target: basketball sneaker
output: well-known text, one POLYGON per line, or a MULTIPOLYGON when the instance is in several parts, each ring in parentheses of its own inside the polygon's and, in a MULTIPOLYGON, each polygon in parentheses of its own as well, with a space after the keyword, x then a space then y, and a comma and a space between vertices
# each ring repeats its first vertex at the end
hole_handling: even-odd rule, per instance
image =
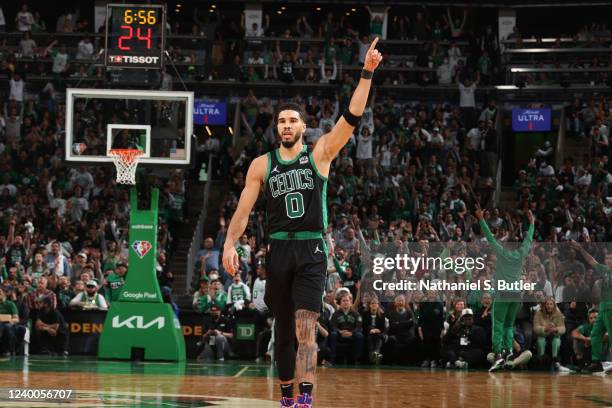
POLYGON ((489 372, 492 372, 502 367, 504 367, 503 366, 505 362, 505 358, 503 354, 499 353, 495 355, 493 364, 492 365, 489 370, 489 372))
POLYGON ((461 369, 468 369, 468 363, 465 361, 461 360, 457 360, 454 365, 455 365, 456 368, 461 369))
POLYGON ((583 369, 583 372, 590 373, 600 373, 604 372, 603 366, 601 362, 592 362, 591 364, 583 369))
POLYGON ((297 403, 294 408, 312 408, 312 406, 313 398, 307 393, 303 393, 305 394, 299 394, 297 399, 297 403))
POLYGON ((294 408, 296 407, 295 403, 295 399, 293 398, 282 397, 280 401, 280 407, 283 408, 294 408))

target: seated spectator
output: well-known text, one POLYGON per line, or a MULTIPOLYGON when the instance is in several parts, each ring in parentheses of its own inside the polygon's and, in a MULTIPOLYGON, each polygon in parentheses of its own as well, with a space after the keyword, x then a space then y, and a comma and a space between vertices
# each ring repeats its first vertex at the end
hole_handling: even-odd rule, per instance
POLYGON ((423 353, 424 360, 421 367, 429 367, 433 368, 437 367, 437 362, 439 358, 441 336, 444 326, 444 308, 443 304, 439 299, 436 291, 432 290, 427 292, 426 299, 420 303, 420 312, 418 320, 418 334, 421 340, 423 347, 423 353))
POLYGON ((27 305, 27 289, 26 284, 20 284, 12 291, 7 293, 7 297, 16 305, 20 322, 16 326, 16 353, 20 353, 23 349, 23 355, 25 356, 29 355, 30 331, 29 325, 30 323, 30 311, 27 305), (27 342, 26 339, 26 333, 27 335, 27 342))
POLYGON ((491 318, 492 308, 492 297, 490 293, 486 292, 482 294, 480 307, 479 307, 477 312, 475 312, 474 320, 474 324, 484 329, 487 336, 487 344, 491 347, 492 322, 491 318))
POLYGON ((441 351, 442 359, 447 362, 447 367, 465 368, 482 366, 485 361, 487 346, 486 332, 481 327, 474 325, 474 317, 471 309, 463 309, 460 318, 448 330, 443 339, 443 346, 441 351))
POLYGON ((210 315, 205 316, 203 324, 203 334, 202 339, 198 344, 198 355, 204 352, 204 358, 210 359, 214 354, 219 361, 223 361, 226 354, 231 354, 230 342, 234 337, 233 330, 229 321, 226 317, 222 315, 220 306, 212 305, 210 309, 210 315))
POLYGON ((331 355, 331 350, 329 346, 330 321, 332 314, 328 308, 325 306, 319 316, 316 326, 316 340, 318 348, 317 358, 320 364, 325 367, 331 365, 332 358, 331 355))
POLYGON ((92 279, 86 283, 86 291, 78 294, 70 302, 70 307, 83 310, 107 310, 108 306, 104 297, 98 294, 98 282, 92 279))
POLYGON ((573 344, 573 348, 575 355, 575 366, 582 367, 590 364, 591 358, 591 331, 598 314, 596 309, 589 310, 588 318, 588 322, 581 325, 572 331, 573 344))
POLYGON ((4 289, 0 288, 0 351, 4 357, 15 355, 16 341, 16 326, 19 322, 18 312, 15 303, 8 299, 4 289))
POLYGON ((62 314, 53 307, 52 299, 46 296, 42 296, 36 300, 36 306, 38 310, 36 321, 34 323, 33 337, 35 345, 40 353, 53 354, 57 353, 68 357, 68 351, 69 337, 68 326, 62 314))
POLYGON ((453 303, 453 307, 452 312, 448 315, 446 319, 446 323, 447 329, 451 326, 457 322, 462 315, 462 312, 465 308, 465 301, 461 299, 456 299, 453 303))
MULTIPOLYGON (((368 355, 371 363, 379 364, 382 360, 383 356, 381 352, 382 347, 387 338, 386 331, 387 333, 388 325, 387 320, 378 300, 378 298, 374 297, 368 302, 368 309, 362 314, 363 324, 363 332, 366 338, 366 342, 368 349, 368 355)), ((411 322, 410 323, 413 330, 414 324, 414 319, 412 315, 410 318, 411 322)), ((412 337, 414 340, 414 330, 412 333, 412 337)), ((406 314, 406 308, 402 311, 406 314)))
POLYGON ((549 297, 542 306, 536 313, 534 317, 534 331, 537 337, 537 356, 541 361, 545 355, 546 345, 550 341, 552 348, 552 355, 553 363, 557 369, 559 364, 558 359, 559 351, 561 344, 561 337, 565 332, 565 321, 564 317, 555 304, 554 298, 549 297))
POLYGON ((74 298, 76 294, 70 285, 70 282, 69 278, 65 276, 60 276, 58 284, 55 291, 57 299, 58 305, 58 309, 63 312, 70 305, 70 301, 74 298))
POLYGON ((362 318, 356 311, 352 310, 352 305, 353 301, 352 297, 349 293, 343 292, 340 296, 340 308, 332 315, 330 326, 331 332, 329 341, 329 345, 331 350, 331 359, 335 362, 338 344, 344 344, 351 347, 354 361, 358 362, 360 361, 364 337, 362 331, 362 318))
POLYGON ((404 295, 398 295, 394 301, 393 310, 388 313, 388 329, 390 350, 393 350, 393 354, 398 355, 401 347, 403 351, 402 355, 408 356, 409 363, 416 354, 417 338, 415 333, 416 321, 413 311, 406 305, 406 299, 404 295))

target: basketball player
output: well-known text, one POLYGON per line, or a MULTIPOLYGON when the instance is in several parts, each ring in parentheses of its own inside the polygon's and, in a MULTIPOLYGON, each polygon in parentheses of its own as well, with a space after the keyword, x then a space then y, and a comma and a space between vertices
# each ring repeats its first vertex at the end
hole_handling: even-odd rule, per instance
POLYGON ((228 230, 223 253, 223 266, 230 275, 236 274, 239 258, 234 246, 247 225, 249 215, 262 187, 264 191, 270 244, 266 266, 268 272, 265 300, 275 319, 275 356, 281 387, 281 407, 310 408, 317 360, 317 344, 315 340, 315 328, 322 305, 327 270, 327 251, 323 237, 327 228, 326 185, 331 163, 349 140, 364 111, 374 71, 382 60, 382 56, 376 48, 377 37, 367 52, 360 80, 347 109, 329 133, 322 136, 310 152, 304 144, 303 134, 306 129, 305 118, 298 104, 286 104, 279 106, 276 123, 281 142, 280 148, 254 159, 247 173, 246 184, 228 230), (294 399, 293 385, 295 378, 299 384, 297 404, 294 399), (297 338, 297 355, 295 344, 297 338))
POLYGON ((608 332, 608 344, 612 331, 612 252, 607 252, 605 256, 605 266, 599 263, 578 243, 572 240, 571 245, 576 251, 581 253, 586 262, 594 269, 598 271, 602 275, 601 296, 598 315, 593 325, 591 332, 591 351, 592 363, 583 371, 595 373, 603 372, 602 359, 604 352, 603 346, 605 333, 608 332))
MULTIPOLYGON (((495 360, 489 371, 493 371, 501 367, 512 359, 515 319, 522 300, 520 291, 504 290, 506 291, 497 291, 493 306, 492 319, 492 343, 495 360)), ((495 252, 497 257, 494 278, 496 282, 502 280, 509 283, 519 282, 522 271, 524 259, 530 251, 534 230, 534 215, 528 210, 529 229, 526 236, 520 247, 514 250, 507 249, 495 239, 484 219, 482 209, 477 207, 475 213, 486 239, 495 252)))

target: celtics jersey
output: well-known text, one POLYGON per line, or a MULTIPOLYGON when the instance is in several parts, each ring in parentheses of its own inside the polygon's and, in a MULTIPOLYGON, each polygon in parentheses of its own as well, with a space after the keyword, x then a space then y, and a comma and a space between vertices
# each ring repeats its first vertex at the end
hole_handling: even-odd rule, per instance
POLYGON ((326 194, 327 179, 320 174, 316 168, 311 152, 305 146, 296 158, 290 161, 284 161, 280 156, 279 149, 268 153, 268 166, 265 181, 265 195, 268 229, 268 233, 280 232, 321 231, 323 234, 327 226, 326 194))

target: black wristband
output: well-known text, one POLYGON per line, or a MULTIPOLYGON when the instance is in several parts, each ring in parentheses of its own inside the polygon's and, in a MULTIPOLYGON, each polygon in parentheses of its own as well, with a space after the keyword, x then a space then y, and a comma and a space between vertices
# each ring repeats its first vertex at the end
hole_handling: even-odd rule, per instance
POLYGON ((356 116, 351 113, 348 108, 347 108, 343 114, 343 116, 345 119, 351 126, 356 127, 359 123, 361 119, 361 116, 356 116))
POLYGON ((362 69, 361 74, 361 78, 368 79, 372 79, 373 75, 373 71, 365 70, 367 69, 362 69))

